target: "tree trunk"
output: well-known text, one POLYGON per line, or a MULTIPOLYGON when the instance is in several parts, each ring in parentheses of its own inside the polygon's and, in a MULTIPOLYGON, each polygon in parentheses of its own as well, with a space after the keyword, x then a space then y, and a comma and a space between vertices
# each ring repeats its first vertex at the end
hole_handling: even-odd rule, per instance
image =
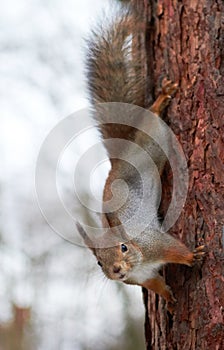
MULTIPOLYGON (((167 111, 167 119, 170 126, 177 136, 183 148, 189 166, 189 187, 187 200, 179 220, 169 232, 173 235, 180 238, 188 247, 192 248, 204 241, 208 250, 208 254, 203 264, 190 268, 178 265, 170 265, 163 271, 167 282, 171 287, 178 302, 173 318, 165 309, 164 301, 156 295, 143 290, 144 301, 146 309, 145 332, 147 349, 179 349, 183 350, 198 349, 224 349, 224 330, 223 313, 224 301, 223 264, 224 226, 224 65, 224 35, 222 26, 224 10, 224 4, 222 0, 185 0, 181 1, 173 0, 144 0, 144 10, 149 25, 146 31, 146 50, 148 58, 148 74, 152 75, 156 86, 163 75, 179 83, 179 90, 167 111)), ((165 194, 163 200, 163 205, 167 203, 169 195, 165 194)), ((140 6, 143 2, 138 1, 140 6)))

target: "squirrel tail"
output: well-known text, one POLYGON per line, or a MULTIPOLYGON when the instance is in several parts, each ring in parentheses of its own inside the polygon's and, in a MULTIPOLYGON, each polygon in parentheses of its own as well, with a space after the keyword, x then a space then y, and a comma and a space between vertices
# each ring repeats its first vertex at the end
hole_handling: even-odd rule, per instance
MULTIPOLYGON (((142 47, 144 43, 144 24, 135 10, 129 6, 118 11, 106 25, 102 25, 93 30, 87 42, 88 49, 86 65, 87 72, 88 86, 93 106, 98 103, 113 102, 120 102, 132 104, 144 107, 145 105, 146 82, 145 61, 142 47)), ((101 130, 104 138, 111 137, 112 130, 111 126, 107 129, 101 130)), ((96 113, 94 118, 100 121, 100 115, 96 113)))

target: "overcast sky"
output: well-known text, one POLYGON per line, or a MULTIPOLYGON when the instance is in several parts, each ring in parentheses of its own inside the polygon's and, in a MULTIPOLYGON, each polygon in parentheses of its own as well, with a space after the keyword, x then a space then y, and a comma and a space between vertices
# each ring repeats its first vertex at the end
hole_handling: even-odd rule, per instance
MULTIPOLYGON (((102 13, 104 7, 108 7, 108 1, 104 0, 10 0, 2 2, 0 16, 0 49, 1 53, 0 76, 0 107, 1 111, 0 150, 1 235, 7 246, 0 251, 1 274, 0 279, 0 319, 9 317, 9 301, 16 301, 23 305, 35 302, 32 306, 37 313, 42 343, 39 348, 44 350, 57 349, 58 336, 65 337, 65 343, 60 349, 75 349, 69 342, 70 331, 72 335, 72 342, 78 341, 74 329, 79 332, 79 337, 88 343, 96 342, 109 321, 114 325, 109 330, 105 328, 105 341, 114 342, 123 330, 125 316, 123 310, 122 298, 115 283, 108 281, 106 285, 90 253, 83 250, 81 258, 73 246, 62 248, 60 240, 44 222, 37 204, 34 179, 37 157, 41 146, 49 133, 59 121, 78 110, 88 106, 84 68, 85 47, 84 38, 102 13), (29 265, 29 255, 34 259, 48 250, 51 252, 46 263, 36 276, 29 265), (94 298, 88 310, 82 308, 88 299, 94 298), (89 277, 85 269, 90 269, 94 276, 89 277), (60 333, 55 335, 55 330, 60 324, 60 333), (41 282, 45 284, 41 290, 37 288, 41 282), (79 275, 79 283, 74 276, 79 275), (83 320, 76 316, 82 314, 83 320), (82 263, 86 264, 82 271, 82 263)), ((74 159, 94 142, 94 133, 85 135, 79 146, 71 144, 70 149, 66 149, 61 159, 62 169, 58 176, 64 181, 68 179, 65 189, 68 193, 72 185, 71 178, 75 163, 70 166, 71 153, 74 159)), ((131 287, 126 292, 132 306, 128 312, 135 318, 143 314, 140 288, 131 287)), ((102 187, 104 182, 98 183, 103 171, 99 169, 94 182, 102 187)), ((81 345, 77 344, 75 350, 81 349, 81 345)))

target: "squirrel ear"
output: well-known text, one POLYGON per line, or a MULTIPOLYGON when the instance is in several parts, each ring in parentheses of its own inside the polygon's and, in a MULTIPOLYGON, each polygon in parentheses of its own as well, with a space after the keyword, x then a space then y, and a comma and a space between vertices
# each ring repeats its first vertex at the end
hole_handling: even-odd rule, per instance
POLYGON ((93 242, 92 241, 89 237, 86 232, 80 224, 79 222, 76 222, 76 226, 79 233, 82 238, 83 238, 84 242, 88 248, 90 248, 93 252, 95 251, 93 242))

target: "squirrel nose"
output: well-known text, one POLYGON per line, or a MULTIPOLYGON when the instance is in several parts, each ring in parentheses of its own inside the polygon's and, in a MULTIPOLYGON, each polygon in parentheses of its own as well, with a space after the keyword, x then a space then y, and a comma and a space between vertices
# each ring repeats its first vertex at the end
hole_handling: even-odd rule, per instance
POLYGON ((115 273, 119 273, 121 269, 121 266, 117 265, 114 265, 113 268, 113 272, 115 273))

